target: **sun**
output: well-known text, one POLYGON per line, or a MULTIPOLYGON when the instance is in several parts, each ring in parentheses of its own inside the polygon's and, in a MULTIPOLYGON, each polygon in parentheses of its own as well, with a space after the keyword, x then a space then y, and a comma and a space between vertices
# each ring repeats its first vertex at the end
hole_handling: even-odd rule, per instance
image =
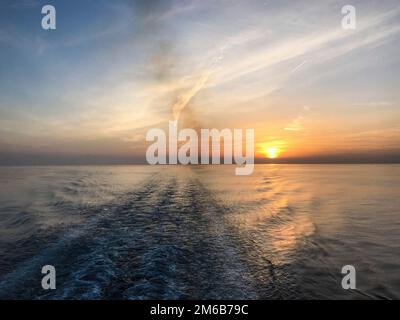
POLYGON ((285 147, 285 142, 282 140, 275 140, 273 141, 265 142, 258 145, 259 154, 269 159, 275 159, 280 157, 281 155, 285 150, 284 145, 285 147))
POLYGON ((269 158, 272 159, 274 159, 278 157, 281 151, 278 147, 265 147, 264 150, 265 155, 269 158))

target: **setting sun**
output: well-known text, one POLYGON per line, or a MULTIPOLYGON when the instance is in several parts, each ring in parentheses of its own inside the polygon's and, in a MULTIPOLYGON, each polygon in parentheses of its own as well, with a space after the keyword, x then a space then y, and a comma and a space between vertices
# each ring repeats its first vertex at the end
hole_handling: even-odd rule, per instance
POLYGON ((265 148, 264 151, 267 157, 271 159, 274 159, 278 157, 280 152, 280 149, 277 147, 267 147, 269 148, 265 148))
POLYGON ((283 140, 275 140, 267 142, 261 143, 258 145, 259 149, 259 154, 262 155, 267 158, 271 159, 275 159, 279 157, 285 149, 284 147, 285 143, 283 140))

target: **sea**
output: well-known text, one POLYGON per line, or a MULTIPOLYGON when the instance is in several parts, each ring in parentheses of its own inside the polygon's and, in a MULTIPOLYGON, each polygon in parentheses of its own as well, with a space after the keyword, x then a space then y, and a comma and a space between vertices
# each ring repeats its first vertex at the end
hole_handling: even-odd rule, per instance
POLYGON ((235 176, 235 165, 191 166, 153 166, 139 165, 121 166, 48 166, 0 167, 0 299, 131 299, 135 300, 152 299, 400 299, 400 165, 394 164, 259 164, 251 176, 235 176), (42 268, 46 265, 54 266, 56 273, 56 290, 45 290, 42 286, 42 268), (351 265, 355 271, 355 289, 343 288, 343 267, 351 265))

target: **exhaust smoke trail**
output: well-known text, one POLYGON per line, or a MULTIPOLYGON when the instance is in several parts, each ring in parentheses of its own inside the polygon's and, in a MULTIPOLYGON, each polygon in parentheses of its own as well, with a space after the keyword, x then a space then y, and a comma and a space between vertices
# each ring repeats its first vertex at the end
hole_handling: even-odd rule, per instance
POLYGON ((210 77, 215 71, 216 65, 217 67, 218 62, 222 60, 225 47, 220 48, 220 54, 213 60, 210 66, 206 72, 200 76, 198 80, 192 88, 187 92, 180 97, 177 102, 173 105, 172 110, 174 120, 178 121, 181 113, 195 96, 204 88, 208 81, 210 77))

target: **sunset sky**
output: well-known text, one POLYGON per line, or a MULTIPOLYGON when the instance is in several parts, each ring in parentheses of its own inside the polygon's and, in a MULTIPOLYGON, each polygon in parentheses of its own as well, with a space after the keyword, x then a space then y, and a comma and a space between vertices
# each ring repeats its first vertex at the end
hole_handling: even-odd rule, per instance
POLYGON ((156 127, 165 128, 174 117, 174 108, 182 108, 179 120, 182 127, 207 128, 254 128, 257 158, 274 157, 288 161, 400 161, 400 1, 265 1, 188 1, 184 0, 134 1, 68 1, 2 0, 0 7, 0 164, 44 163, 114 163, 143 161, 148 144, 145 140, 147 129, 156 127), (47 32, 41 28, 41 7, 46 4, 53 4, 57 11, 57 30, 47 32), (341 26, 341 7, 350 3, 357 9, 357 29, 344 31, 341 26))

